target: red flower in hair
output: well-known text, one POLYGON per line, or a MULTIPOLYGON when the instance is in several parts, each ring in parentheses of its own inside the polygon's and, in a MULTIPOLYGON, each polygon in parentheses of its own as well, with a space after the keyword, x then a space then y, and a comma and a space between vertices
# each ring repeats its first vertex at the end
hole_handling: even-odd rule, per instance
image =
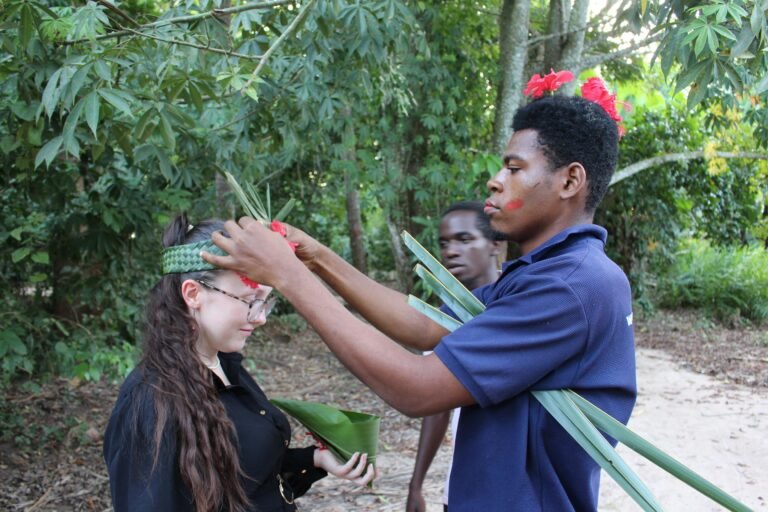
POLYGON ((539 98, 547 92, 554 92, 564 84, 574 80, 574 75, 569 71, 563 71, 555 72, 551 69, 551 73, 544 76, 537 74, 533 75, 527 84, 523 94, 535 98, 539 98))
MULTIPOLYGON (((625 134, 625 129, 620 123, 622 119, 617 110, 616 94, 611 94, 607 89, 605 85, 601 79, 597 77, 592 77, 583 84, 581 90, 583 98, 594 102, 601 106, 612 119, 617 122, 620 137, 625 134)), ((625 104, 625 109, 629 106, 625 104)))

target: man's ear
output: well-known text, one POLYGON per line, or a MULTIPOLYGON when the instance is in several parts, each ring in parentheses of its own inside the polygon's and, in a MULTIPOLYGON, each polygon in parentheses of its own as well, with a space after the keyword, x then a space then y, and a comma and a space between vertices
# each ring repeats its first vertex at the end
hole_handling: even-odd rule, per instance
POLYGON ((186 279, 181 286, 181 293, 184 300, 190 310, 200 308, 200 302, 202 289, 202 285, 196 281, 191 279, 186 279))
POLYGON ((491 252, 490 254, 495 257, 496 257, 501 253, 504 242, 502 241, 492 241, 491 243, 492 249, 491 247, 491 252))
POLYGON ((586 194, 588 189, 587 184, 587 176, 586 171, 580 163, 575 162, 566 166, 562 172, 562 186, 560 196, 563 199, 569 199, 582 193, 586 194))

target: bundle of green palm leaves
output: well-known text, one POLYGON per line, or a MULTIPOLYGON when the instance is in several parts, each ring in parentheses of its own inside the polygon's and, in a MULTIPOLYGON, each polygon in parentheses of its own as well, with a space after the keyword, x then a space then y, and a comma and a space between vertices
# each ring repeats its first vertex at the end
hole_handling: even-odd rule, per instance
MULTIPOLYGON (((601 431, 617 440, 687 484, 729 510, 743 512, 751 511, 748 507, 633 432, 621 423, 571 390, 552 390, 548 391, 532 391, 532 394, 589 455, 646 511, 662 511, 661 507, 647 487, 618 454, 601 433, 601 431)), ((421 263, 416 266, 415 272, 425 283, 458 317, 458 321, 414 296, 409 296, 408 301, 410 305, 450 331, 455 329, 483 311, 485 306, 434 258, 425 248, 405 231, 402 235, 405 244, 421 263)))
POLYGON ((242 188, 237 181, 229 172, 225 172, 227 181, 244 210, 247 215, 265 224, 275 220, 281 221, 285 219, 292 209, 295 204, 295 199, 291 198, 280 210, 273 218, 271 208, 271 198, 269 186, 266 189, 266 203, 262 202, 259 195, 251 184, 247 183, 242 188))

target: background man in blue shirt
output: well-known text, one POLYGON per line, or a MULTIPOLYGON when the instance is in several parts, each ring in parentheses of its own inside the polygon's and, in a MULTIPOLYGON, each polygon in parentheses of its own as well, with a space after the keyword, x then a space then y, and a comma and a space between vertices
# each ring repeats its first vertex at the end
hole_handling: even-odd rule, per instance
MULTIPOLYGON (((500 235, 490 227, 490 219, 484 212, 483 202, 455 202, 443 213, 439 227, 439 242, 441 262, 466 288, 473 290, 495 281, 498 276, 498 256, 503 246, 498 239, 500 235)), ((459 409, 455 409, 451 412, 447 411, 424 417, 422 421, 418 448, 412 477, 409 486, 405 512, 426 512, 426 505, 422 492, 423 481, 438 449, 444 438, 450 421, 452 428, 452 440, 455 441, 459 409)), ((443 496, 443 502, 447 507, 449 486, 447 481, 443 496)))
POLYGON ((513 121, 514 132, 503 156, 503 168, 489 181, 486 208, 492 227, 519 245, 523 256, 506 264, 498 281, 475 292, 488 309, 450 334, 444 329, 408 306, 404 295, 373 282, 334 253, 297 229, 289 227, 288 238, 299 245, 294 259, 284 239, 251 218, 225 224, 231 239, 215 235, 213 239, 229 256, 204 255, 210 263, 237 270, 280 291, 308 321, 345 366, 390 405, 410 416, 422 416, 462 406, 450 485, 450 512, 473 512, 479 510, 568 511, 597 510, 599 468, 530 394, 531 390, 571 388, 624 423, 628 420, 636 397, 634 350, 630 288, 624 273, 604 254, 605 230, 592 224, 595 208, 606 191, 617 162, 618 127, 599 105, 578 97, 551 96, 535 101, 519 110, 513 121), (315 275, 325 281, 373 325, 359 321, 336 301, 315 275), (396 342, 435 353, 426 356, 411 353, 396 342))

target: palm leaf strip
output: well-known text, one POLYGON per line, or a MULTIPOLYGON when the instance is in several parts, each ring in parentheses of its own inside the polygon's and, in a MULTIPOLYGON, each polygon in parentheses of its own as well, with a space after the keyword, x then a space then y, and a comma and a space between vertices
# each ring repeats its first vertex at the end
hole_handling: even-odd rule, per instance
POLYGON ((590 402, 571 390, 565 390, 571 400, 588 419, 598 428, 666 471, 729 510, 740 512, 749 512, 751 509, 692 470, 655 446, 600 409, 590 402))

